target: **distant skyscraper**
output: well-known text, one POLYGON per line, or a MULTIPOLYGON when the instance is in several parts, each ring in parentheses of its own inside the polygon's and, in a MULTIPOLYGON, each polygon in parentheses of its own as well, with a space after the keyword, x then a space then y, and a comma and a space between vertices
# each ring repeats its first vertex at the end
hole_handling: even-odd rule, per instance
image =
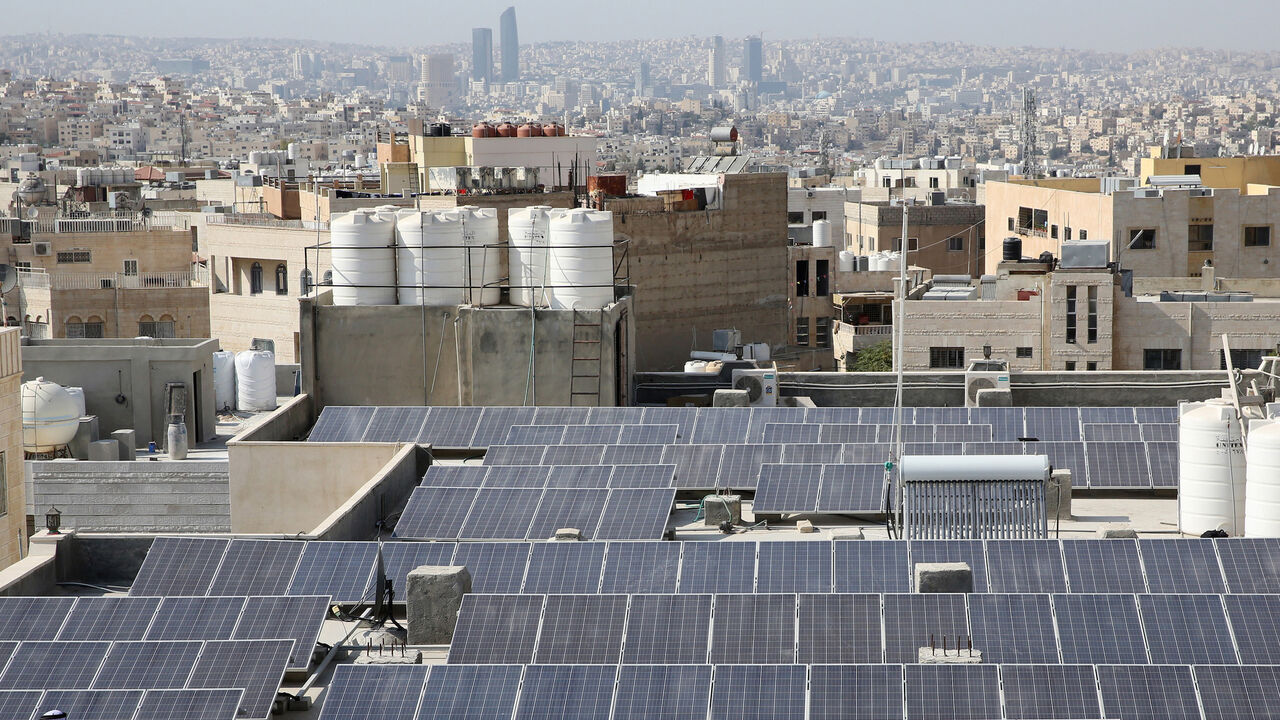
POLYGON ((502 82, 513 82, 519 80, 519 45, 515 7, 509 7, 500 15, 501 69, 502 82))
POLYGON ((431 108, 440 109, 450 105, 454 98, 457 87, 455 76, 455 62, 453 54, 432 54, 421 57, 421 83, 419 93, 419 98, 431 108))
POLYGON ((709 51, 708 58, 707 84, 714 88, 720 88, 724 86, 727 78, 725 52, 725 42, 723 36, 715 36, 712 41, 712 46, 709 51))
POLYGON ((751 82, 760 83, 763 79, 763 48, 762 39, 757 35, 746 38, 744 45, 743 61, 744 79, 751 82))
POLYGON ((487 83, 493 79, 493 33, 491 28, 473 28, 472 71, 471 77, 473 81, 482 81, 487 83))
POLYGON ((646 61, 642 61, 636 71, 635 78, 635 95, 638 97, 644 97, 646 89, 651 87, 650 72, 650 64, 646 61))

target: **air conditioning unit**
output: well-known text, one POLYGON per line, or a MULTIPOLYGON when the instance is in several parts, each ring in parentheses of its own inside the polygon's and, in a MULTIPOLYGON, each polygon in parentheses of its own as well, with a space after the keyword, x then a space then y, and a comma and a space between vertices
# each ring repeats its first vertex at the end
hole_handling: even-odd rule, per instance
POLYGON ((770 368, 760 369, 737 369, 732 371, 731 376, 733 389, 748 391, 750 405, 754 407, 770 407, 777 406, 778 386, 776 365, 770 368))
POLYGON ((991 360, 978 360, 971 362, 965 372, 965 385, 966 407, 978 407, 978 391, 992 389, 1011 390, 1010 376, 1007 362, 1000 360, 991 360))
POLYGON ((37 256, 49 256, 53 254, 52 246, 51 242, 44 241, 42 242, 34 242, 33 245, 34 254, 37 256))

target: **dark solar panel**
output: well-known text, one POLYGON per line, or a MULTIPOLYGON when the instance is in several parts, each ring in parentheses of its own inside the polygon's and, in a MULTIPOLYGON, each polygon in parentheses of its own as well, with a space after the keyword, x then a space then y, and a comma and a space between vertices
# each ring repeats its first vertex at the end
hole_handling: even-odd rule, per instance
POLYGON ((58 636, 58 640, 67 641, 120 640, 141 640, 149 627, 161 600, 159 597, 104 596, 78 598, 67 618, 58 636))
POLYGON ((307 670, 329 608, 329 598, 325 596, 260 596, 248 598, 240 621, 232 638, 238 640, 264 640, 286 638, 294 641, 288 660, 288 669, 307 670))
POLYGON ((787 464, 833 464, 841 462, 842 452, 842 445, 836 444, 822 444, 795 444, 783 445, 781 462, 787 464))
POLYGON ((964 443, 927 442, 908 442, 904 444, 903 451, 903 455, 963 455, 964 443))
MULTIPOLYGON (((601 489, 608 488, 614 467, 605 465, 591 466, 581 465, 579 466, 556 466, 547 468, 547 474, 546 487, 551 488, 568 489, 572 488, 583 489, 601 489)), ((666 487, 666 482, 661 486, 666 487)))
POLYGON ((484 409, 479 407, 431 407, 419 438, 419 443, 428 444, 436 448, 471 448, 471 441, 484 409))
POLYGON ((1005 665, 1000 669, 1005 701, 1005 717, 1009 720, 1049 720, 1057 718, 1075 720, 1102 718, 1093 667, 1088 665, 1005 665))
POLYGON ((879 514, 885 512, 887 482, 883 465, 867 464, 823 465, 821 488, 816 509, 819 513, 879 514))
POLYGON ((236 688, 222 689, 154 689, 146 692, 133 720, 226 720, 235 716, 243 695, 243 690, 236 688))
POLYGON ((902 665, 815 665, 810 668, 809 720, 848 720, 851 709, 856 709, 857 717, 869 720, 903 720, 904 710, 902 665))
POLYGON ((1097 672, 1103 703, 1103 717, 1121 720, 1199 720, 1201 716, 1190 667, 1180 666, 1099 665, 1097 672))
POLYGON ((818 438, 814 439, 799 440, 798 442, 838 443, 866 443, 875 442, 877 438, 877 427, 873 425, 853 424, 824 424, 819 426, 820 430, 818 438))
POLYGON ((934 425, 935 437, 936 442, 960 442, 964 443, 977 442, 993 442, 993 430, 991 425, 966 424, 962 425, 934 425))
POLYGON ((842 449, 842 462, 856 464, 882 464, 890 458, 891 448, 889 444, 871 443, 863 443, 859 444, 843 444, 842 449))
POLYGON ((767 464, 762 466, 752 506, 754 513, 790 513, 813 512, 817 506, 822 477, 822 466, 818 464, 767 464))
POLYGON ((601 464, 604 451, 606 446, 598 444, 591 445, 584 444, 582 445, 555 445, 547 447, 541 461, 541 465, 596 465, 601 464))
POLYGON ((1240 662, 1231 638, 1220 595, 1162 595, 1138 595, 1138 601, 1152 662, 1156 664, 1232 664, 1240 662))
POLYGON ((242 612, 245 601, 244 597, 167 597, 162 600, 154 620, 144 636, 144 640, 163 641, 230 639, 242 612))
POLYGON ((614 720, 676 720, 689 717, 704 717, 710 700, 712 667, 708 665, 625 665, 620 668, 613 714, 614 720))
POLYGON ((523 593, 562 593, 583 594, 596 593, 598 589, 606 547, 606 543, 533 543, 523 589, 523 593))
POLYGON ((518 466, 531 465, 539 465, 546 451, 547 446, 538 444, 530 445, 496 445, 488 446, 482 462, 487 466, 501 466, 514 465, 518 466))
POLYGON ((641 464, 662 464, 666 445, 654 444, 641 444, 639 445, 614 445, 606 446, 600 462, 606 465, 641 464))
POLYGON ((612 542, 608 544, 600 591, 604 593, 675 593, 680 563, 680 543, 655 541, 651 542, 612 542))
POLYGON ((241 688, 245 690, 237 717, 268 719, 292 651, 293 640, 229 640, 231 641, 207 641, 187 684, 187 688, 241 688))
POLYGON ((501 540, 524 540, 529 533, 530 525, 544 491, 540 489, 514 488, 507 487, 491 488, 485 487, 480 490, 457 536, 466 539, 501 540))
POLYGON ((1151 423, 1172 424, 1176 425, 1178 421, 1177 407, 1134 407, 1136 417, 1136 421, 1140 423, 1151 423))
POLYGON ((373 600, 374 592, 371 582, 377 551, 377 544, 360 542, 308 542, 288 591, 288 595, 327 595, 333 602, 346 604, 373 600))
POLYGON ((421 566, 449 566, 456 546, 452 543, 424 542, 389 542, 382 545, 384 574, 391 581, 396 601, 404 603, 407 591, 407 576, 410 571, 421 566))
POLYGON ((427 470, 421 483, 422 487, 479 487, 483 484, 488 468, 482 465, 432 465, 427 470))
MULTIPOLYGON (((964 444, 963 455, 1023 455, 1026 444, 1018 442, 969 442, 964 444)), ((1035 444, 1029 447, 1034 448, 1035 444)))
MULTIPOLYGON (((525 522, 525 537, 531 540, 543 540, 553 537, 558 529, 573 528, 580 530, 584 539, 593 539, 607 496, 607 490, 602 487, 598 489, 549 489, 543 492, 540 502, 536 496, 531 499, 537 505, 531 522, 525 522)), ((535 493, 539 491, 522 490, 512 492, 535 493)), ((502 519, 500 513, 493 520, 500 523, 502 519)), ((511 530, 516 530, 519 523, 512 523, 511 530)), ((525 513, 516 512, 517 517, 525 513)))
POLYGON ((484 595, 472 593, 464 595, 448 654, 448 663, 453 664, 532 663, 544 599, 542 595, 484 595))
POLYGON ((1280 668, 1272 666, 1219 666, 1197 665, 1194 670, 1200 700, 1206 717, 1218 720, 1247 720, 1275 717, 1280 710, 1280 668))
POLYGON ((230 542, 217 573, 212 579, 207 595, 261 595, 284 594, 293 576, 305 546, 304 542, 288 541, 235 539, 230 542))
POLYGON ((777 444, 724 445, 719 473, 719 483, 721 487, 737 489, 756 489, 760 470, 762 464, 778 462, 781 458, 782 446, 777 444))
POLYGON ((226 539, 208 538, 193 538, 157 537, 153 542, 130 589, 130 594, 135 596, 194 595, 205 594, 221 562, 228 543, 226 539))
POLYGON ((756 558, 756 543, 744 542, 704 541, 706 542, 682 542, 682 559, 679 586, 679 593, 754 593, 756 558))
POLYGON ((29 720, 35 712, 42 695, 43 691, 39 690, 30 690, 26 691, 0 691, 0 717, 9 718, 16 720, 29 720))
POLYGON ((713 663, 752 663, 779 664, 795 662, 795 614, 796 596, 791 594, 776 595, 766 594, 749 595, 719 595, 715 596, 714 624, 710 657, 713 663))
POLYGON ((914 585, 914 565, 921 563, 963 562, 968 564, 972 571, 975 592, 988 592, 987 570, 983 544, 981 540, 917 540, 909 542, 910 564, 908 571, 914 585))
POLYGON ((769 423, 764 426, 762 442, 786 444, 799 443, 821 443, 822 426, 799 423, 769 423))
POLYGON ((83 689, 89 687, 110 647, 110 642, 29 641, 21 643, 14 652, 8 665, 0 676, 0 689, 83 689))
POLYGON ((1280 593, 1280 538, 1235 538, 1231 539, 1218 539, 1213 541, 1218 553, 1228 590, 1232 593, 1280 593))
POLYGON ((1177 488, 1179 479, 1178 442, 1147 442, 1146 447, 1149 464, 1151 471, 1153 487, 1157 489, 1164 488, 1177 488))
MULTIPOLYGON (((901 429, 901 440, 906 443, 930 443, 935 442, 934 427, 930 425, 903 425, 901 429)), ((883 443, 894 442, 897 437, 897 430, 893 424, 883 424, 878 426, 877 435, 877 441, 883 443)))
POLYGON ((376 409, 369 406, 331 406, 323 409, 307 438, 311 442, 360 442, 376 409))
POLYGON ((495 466, 487 468, 483 488, 513 488, 540 489, 548 483, 552 467, 535 465, 513 465, 511 466, 495 466))
MULTIPOLYGON (((79 690, 52 690, 46 693, 37 706, 32 707, 36 711, 33 717, 38 718, 45 713, 56 710, 66 713, 66 717, 75 720, 131 720, 144 694, 142 690, 79 690)), ((18 716, 25 720, 26 714, 18 716)))
POLYGON ((499 444, 504 445, 541 445, 560 444, 564 435, 566 426, 560 425, 512 425, 499 443, 490 444, 490 449, 499 444))
POLYGON ((376 408, 362 437, 362 442, 416 442, 426 421, 429 407, 398 406, 376 408))
POLYGON ((1088 464, 1086 460, 1085 445, 1082 441, 1063 442, 1029 442, 1024 445, 1024 454, 1031 455, 1043 455, 1048 457, 1051 467, 1058 469, 1070 469, 1072 473, 1072 486, 1078 488, 1084 488, 1088 481, 1088 464))
POLYGON ((882 633, 880 596, 873 594, 800 594, 798 608, 799 662, 807 664, 834 663, 878 663, 882 661, 882 633))
POLYGON ((1143 664, 1149 662, 1134 596, 1123 594, 1097 595, 1081 594, 1053 595, 1053 600, 1063 663, 1129 663, 1143 664))
POLYGON ((641 594, 632 596, 629 612, 622 659, 623 663, 665 664, 702 663, 707 661, 712 599, 710 595, 655 595, 641 594))
POLYGON ((719 477, 719 468, 723 446, 706 444, 667 445, 660 462, 677 466, 674 487, 693 489, 709 489, 715 487, 719 477))
POLYGON ((599 526, 596 531, 595 539, 616 540, 647 540, 661 538, 665 531, 674 501, 675 489, 615 489, 609 491, 599 526))
POLYGON ((544 425, 570 425, 585 424, 588 419, 589 408, 581 407, 551 406, 544 406, 536 409, 532 423, 544 425))
POLYGON ((1083 539, 1062 541, 1062 549, 1071 593, 1141 593, 1146 591, 1136 540, 1124 539, 1083 539))
POLYGON ((1079 409, 1081 424, 1132 424, 1136 423, 1134 409, 1130 407, 1083 407, 1079 409))
POLYGON ((747 442, 747 434, 752 411, 750 408, 700 408, 697 413, 694 429, 690 442, 696 444, 722 444, 747 442))
POLYGON ((539 665, 526 668, 521 688, 519 703, 514 720, 609 720, 616 671, 616 666, 586 665, 539 665))
POLYGON ((746 442, 750 444, 756 444, 764 442, 765 427, 769 424, 804 423, 806 415, 806 408, 774 407, 760 407, 751 409, 751 417, 748 429, 746 442))
MULTIPOLYGON (((895 407, 865 407, 861 409, 858 422, 865 424, 882 425, 892 425, 895 421, 895 407)), ((904 406, 901 410, 901 421, 905 426, 914 423, 914 408, 904 406)))
POLYGON ((1065 592, 1067 588, 1060 547, 1056 540, 991 540, 986 542, 987 572, 991 592, 1065 592))
POLYGON ((801 665, 720 665, 715 668, 710 720, 805 720, 806 668, 801 665))
POLYGON ((643 410, 642 423, 647 425, 660 424, 676 424, 680 427, 677 443, 689 443, 696 420, 696 409, 687 407, 648 407, 643 410))
POLYGON ((974 648, 982 650, 984 663, 1058 663, 1059 659, 1052 610, 1048 596, 1041 594, 971 594, 969 598, 969 615, 974 648))
POLYGON ((676 444, 679 433, 679 425, 673 424, 658 424, 654 425, 622 425, 616 442, 620 444, 676 444))
POLYGON ((1152 487, 1151 476, 1144 444, 1140 442, 1091 442, 1086 444, 1088 466, 1089 488, 1144 489, 1152 487))
MULTIPOLYGON (((547 595, 534 660, 538 663, 556 663, 617 664, 620 658, 623 633, 625 626, 628 598, 626 595, 547 595)), ((518 658, 498 659, 497 662, 522 662, 518 658)))
POLYGON ((413 720, 427 676, 429 667, 421 665, 362 665, 342 664, 337 666, 326 691, 320 714, 320 720, 413 720))
POLYGON ((1196 539, 1142 539, 1138 544, 1150 592, 1157 593, 1219 593, 1226 592, 1213 541, 1196 539))
POLYGON ((907 720, 988 720, 1001 717, 1000 687, 997 667, 993 665, 907 665, 904 669, 907 720))
MULTIPOLYGON (((486 407, 476 425, 475 431, 470 442, 470 447, 481 448, 501 444, 513 426, 527 425, 534 424, 533 420, 535 415, 534 408, 526 407, 486 407)), ((538 423, 543 424, 564 424, 562 423, 538 423)))
POLYGON ((1239 654, 1241 662, 1245 664, 1280 664, 1280 647, 1275 642, 1274 631, 1276 619, 1280 617, 1280 595, 1224 595, 1222 599, 1226 607, 1227 615, 1239 654))
POLYGON ((477 488, 461 487, 417 487, 412 492, 396 524, 393 536, 432 539, 453 539, 458 537, 462 526, 479 492, 477 488))
POLYGON ((918 661, 919 648, 929 647, 930 637, 934 637, 936 646, 942 647, 943 637, 951 638, 969 635, 965 609, 965 596, 958 594, 885 594, 883 598, 883 607, 885 638, 885 661, 893 663, 913 663, 918 661))
POLYGON ((448 718, 452 720, 491 720, 511 717, 515 706, 522 669, 512 665, 483 666, 433 666, 424 687, 417 720, 432 720, 438 718, 448 718))
POLYGON ((976 424, 988 425, 992 426, 992 439, 996 442, 1013 442, 1024 436, 1023 408, 971 408, 969 412, 969 421, 976 424))
POLYGON ((965 425, 969 423, 969 409, 964 407, 919 407, 914 409, 914 423, 920 425, 965 425))
POLYGON ((830 592, 832 587, 832 543, 828 541, 781 541, 760 543, 758 561, 757 592, 764 593, 830 592))
POLYGON ((614 465, 609 480, 609 488, 661 488, 670 487, 675 475, 675 465, 614 465))
POLYGON ((69 597, 0 597, 0 641, 54 640, 76 599, 69 597))
POLYGON ((838 540, 833 543, 834 551, 834 591, 842 593, 884 593, 908 592, 910 588, 910 574, 907 555, 907 543, 903 541, 885 540, 872 540, 842 541, 838 540))
POLYGON ((1140 426, 1134 423, 1084 423, 1082 439, 1087 442, 1139 442, 1143 440, 1140 426))
POLYGON ((1025 437, 1035 438, 1041 441, 1077 441, 1081 439, 1078 408, 1054 407, 1025 407, 1025 437))
POLYGON ((592 407, 588 409, 587 424, 605 424, 638 425, 643 423, 643 412, 645 408, 637 407, 592 407))
POLYGON ((202 643, 198 641, 175 642, 165 641, 114 642, 92 684, 92 689, 125 689, 180 688, 184 686, 202 649, 202 643))
POLYGON ((452 562, 456 566, 466 566, 471 576, 472 591, 476 593, 517 593, 521 590, 530 551, 530 543, 495 543, 478 542, 459 544, 452 562))

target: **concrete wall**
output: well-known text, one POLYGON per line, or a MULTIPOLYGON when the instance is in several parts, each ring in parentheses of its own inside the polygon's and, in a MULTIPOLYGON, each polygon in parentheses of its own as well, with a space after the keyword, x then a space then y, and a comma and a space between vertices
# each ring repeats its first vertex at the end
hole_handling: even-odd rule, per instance
MULTIPOLYGON (((990 254, 983 247, 986 230, 986 209, 980 205, 919 205, 908 207, 908 237, 916 241, 909 244, 908 261, 910 265, 928 268, 935 274, 963 274, 974 276, 982 274, 984 266, 984 255, 990 254), (949 238, 960 237, 963 245, 960 250, 950 250, 949 238)), ((894 251, 902 234, 902 208, 887 203, 851 202, 845 208, 850 250, 865 255, 880 251, 894 251)))
POLYGON ((1057 257, 1061 255, 1060 245, 1065 235, 1064 227, 1072 227, 1072 239, 1080 239, 1080 231, 1085 230, 1089 240, 1113 240, 1113 229, 1118 229, 1112 204, 1112 195, 1099 194, 1100 182, 1096 179, 1055 179, 1037 181, 989 182, 985 184, 986 229, 988 240, 988 251, 985 255, 985 273, 995 273, 1002 256, 1002 240, 1012 235, 1022 238, 1022 256, 1037 257, 1042 251, 1050 251, 1057 257), (1059 226, 1058 238, 1052 238, 1048 229, 1043 233, 1018 233, 1019 207, 1047 210, 1048 224, 1059 226), (1015 230, 1010 231, 1008 224, 1012 217, 1015 230))
POLYGON ((24 458, 22 440, 20 387, 22 379, 20 327, 0 328, 0 491, 4 494, 0 512, 0 569, 21 558, 26 533, 25 492, 23 480, 24 458))
POLYGON ((186 287, 126 288, 117 287, 108 289, 94 289, 50 290, 51 337, 66 337, 66 323, 71 322, 102 321, 104 336, 130 339, 141 334, 140 323, 144 321, 173 321, 175 338, 210 338, 211 329, 208 288, 202 287, 186 287))
POLYGON ((51 505, 61 510, 63 528, 92 531, 159 532, 218 532, 230 529, 230 517, 227 463, 191 461, 124 462, 35 461, 27 463, 30 473, 25 514, 36 516, 38 526, 43 524, 43 515, 51 505))
POLYGON ((417 486, 430 463, 430 456, 427 449, 414 445, 404 445, 389 462, 309 534, 316 539, 332 541, 375 539, 381 529, 385 531, 391 529, 384 524, 387 518, 400 515, 413 489, 417 486))

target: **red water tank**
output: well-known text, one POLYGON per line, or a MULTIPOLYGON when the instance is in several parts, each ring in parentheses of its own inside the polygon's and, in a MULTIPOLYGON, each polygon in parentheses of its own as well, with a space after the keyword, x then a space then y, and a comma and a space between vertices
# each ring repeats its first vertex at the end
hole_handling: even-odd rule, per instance
POLYGON ((541 137, 543 133, 541 125, 534 123, 527 123, 520 128, 520 131, 527 131, 526 137, 541 137))
POLYGON ((556 123, 550 123, 543 125, 543 135, 549 137, 556 137, 565 135, 564 127, 556 123))
POLYGON ((473 125, 472 132, 472 138, 480 138, 487 137, 488 133, 491 128, 487 123, 481 122, 473 125))
POLYGON ((516 126, 508 122, 503 122, 496 127, 497 136, 507 138, 512 137, 516 137, 517 133, 517 130, 516 126))

